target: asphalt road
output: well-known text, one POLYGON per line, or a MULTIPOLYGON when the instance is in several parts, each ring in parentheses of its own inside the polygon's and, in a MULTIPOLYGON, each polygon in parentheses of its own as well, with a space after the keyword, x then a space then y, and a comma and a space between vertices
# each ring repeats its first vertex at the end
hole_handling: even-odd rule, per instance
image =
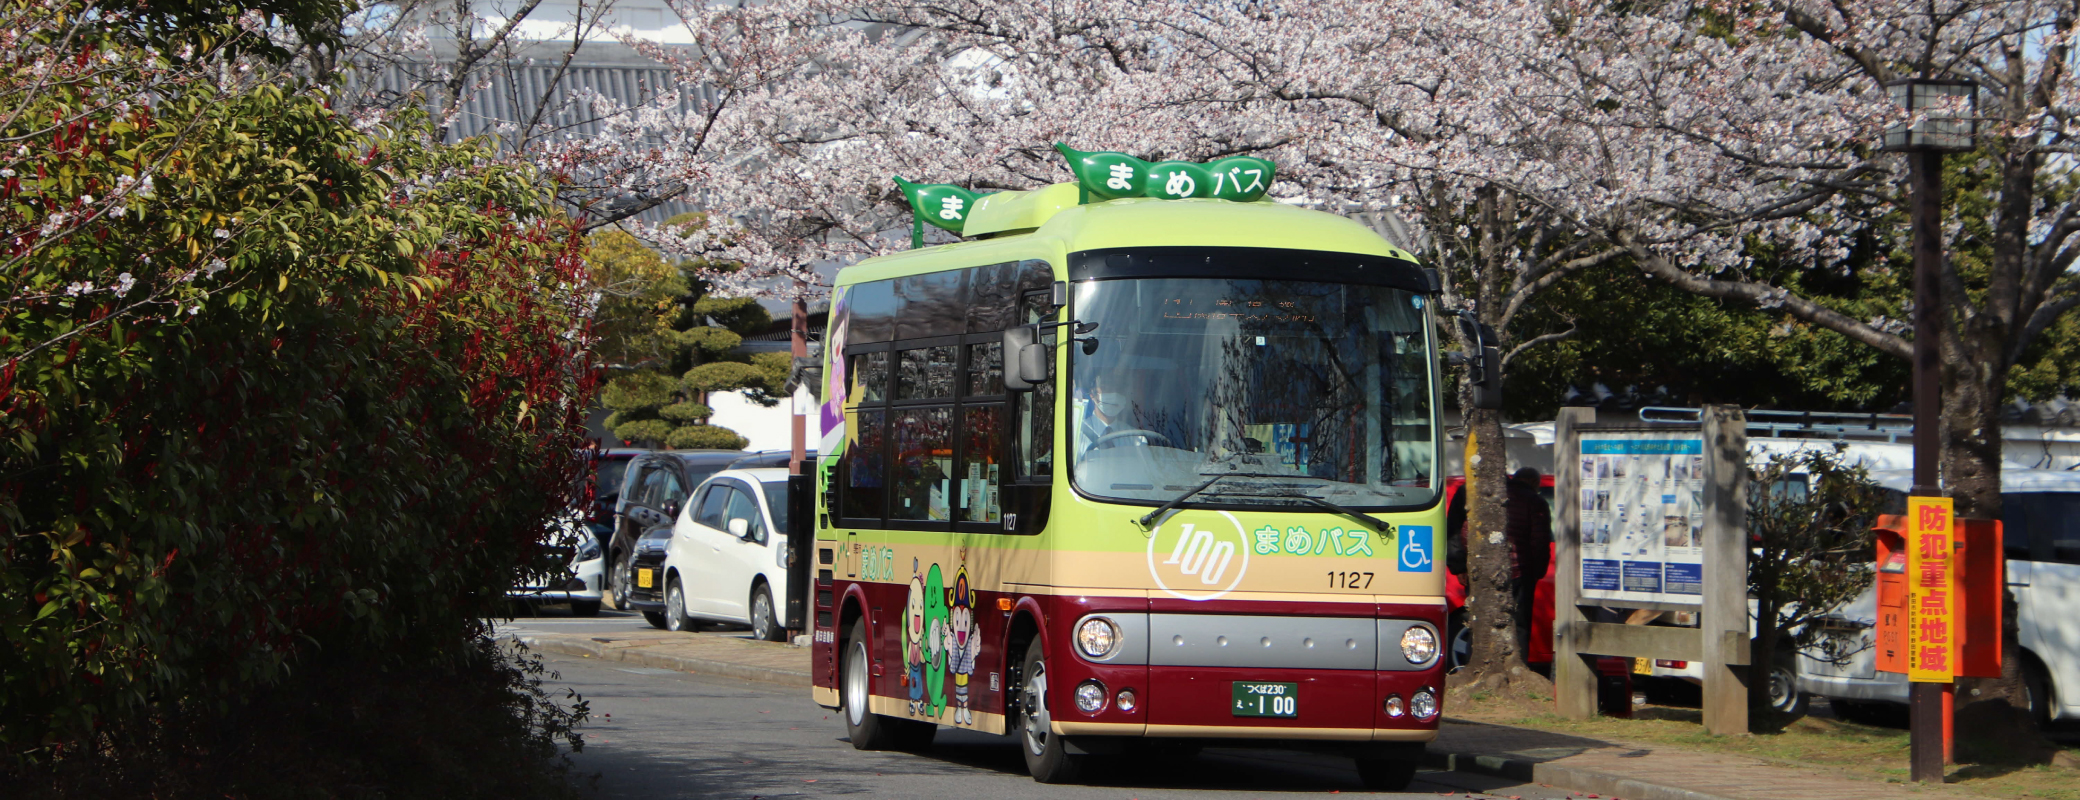
MULTIPOLYGON (((592 719, 585 729, 585 749, 573 757, 582 782, 603 798, 751 798, 886 795, 915 800, 987 798, 1258 798, 1300 792, 1364 793, 1349 760, 1301 753, 1210 749, 1195 757, 1133 763, 1118 761, 1098 768, 1085 785, 1045 786, 1031 781, 1010 738, 942 728, 933 749, 923 754, 857 751, 848 744, 841 719, 811 703, 803 690, 548 654, 544 661, 559 675, 553 684, 575 688, 590 704, 592 719)), ((1462 796, 1556 800, 1569 793, 1479 776, 1424 772, 1408 793, 1378 797, 1434 797, 1449 791, 1462 796)))

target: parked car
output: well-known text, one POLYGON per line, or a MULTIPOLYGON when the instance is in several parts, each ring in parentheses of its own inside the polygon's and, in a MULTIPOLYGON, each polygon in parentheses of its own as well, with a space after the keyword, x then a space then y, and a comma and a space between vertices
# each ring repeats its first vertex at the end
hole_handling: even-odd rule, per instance
POLYGON ((605 584, 605 550, 613 530, 613 513, 624 471, 631 460, 648 451, 633 449, 613 449, 604 451, 580 451, 591 460, 584 479, 591 483, 591 500, 573 509, 558 540, 547 545, 552 555, 568 559, 569 573, 562 576, 548 577, 531 585, 517 587, 507 592, 510 598, 538 604, 569 603, 576 616, 596 616, 601 607, 605 584))
POLYGON ((602 604, 605 559, 599 540, 588 527, 572 524, 558 541, 547 546, 551 554, 568 559, 569 571, 561 576, 549 577, 535 585, 516 587, 508 592, 508 597, 534 604, 568 603, 574 615, 584 617, 597 616, 602 604))
MULTIPOLYGON (((594 464, 590 474, 593 484, 592 502, 588 522, 604 529, 611 533, 623 478, 631 461, 639 456, 653 451, 639 449, 616 448, 600 451, 594 455, 594 464)), ((606 539, 601 540, 602 547, 608 543, 606 539)))
MULTIPOLYGON (((2062 470, 2010 469, 2002 470, 2002 521, 2008 587, 2015 597, 2021 662, 2018 666, 2028 693, 2030 711, 2041 722, 2080 718, 2080 474, 2062 470)), ((1909 697, 1909 685, 1902 674, 1877 671, 1874 638, 1876 609, 1874 588, 1825 618, 1825 652, 1800 656, 1798 682, 1801 690, 1828 698, 1838 714, 1855 719, 1898 718, 1909 697)), ((1899 494, 1895 504, 1904 509, 1903 498, 1911 483, 1911 471, 1889 470, 1871 473, 1881 485, 1899 494)))
MULTIPOLYGON (((760 451, 742 456, 728 465, 728 469, 777 468, 786 469, 790 467, 792 452, 791 450, 774 450, 760 451)), ((818 455, 814 449, 805 450, 804 458, 812 462, 818 455)))
POLYGON ((693 488, 743 455, 740 451, 710 450, 647 451, 634 457, 627 463, 618 488, 612 533, 606 546, 608 592, 617 608, 629 608, 629 593, 633 582, 632 560, 638 540, 650 529, 670 526, 693 488))
POLYGON ((779 601, 788 596, 787 559, 788 472, 781 467, 722 471, 706 482, 677 520, 668 537, 647 540, 639 555, 639 569, 655 570, 650 591, 631 596, 659 628, 682 630, 695 620, 749 625, 757 639, 780 642, 786 636, 779 601))

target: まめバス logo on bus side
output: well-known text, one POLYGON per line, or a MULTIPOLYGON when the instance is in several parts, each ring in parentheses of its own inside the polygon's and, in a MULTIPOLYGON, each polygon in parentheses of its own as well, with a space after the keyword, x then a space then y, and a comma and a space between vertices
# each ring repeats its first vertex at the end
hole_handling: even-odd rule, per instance
POLYGON ((1238 519, 1226 512, 1216 512, 1225 522, 1197 515, 1197 520, 1188 522, 1175 515, 1154 529, 1148 540, 1147 560, 1151 575, 1158 587, 1171 595, 1188 600, 1212 600, 1238 587, 1249 565, 1251 546, 1238 519))

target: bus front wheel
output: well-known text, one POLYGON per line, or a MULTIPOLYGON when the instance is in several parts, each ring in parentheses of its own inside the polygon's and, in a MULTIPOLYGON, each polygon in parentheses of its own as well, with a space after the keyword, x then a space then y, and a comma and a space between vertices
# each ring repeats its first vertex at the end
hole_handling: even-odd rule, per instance
POLYGON ((1392 751, 1357 757, 1356 766, 1363 786, 1370 791, 1397 792, 1404 791, 1412 781, 1422 760, 1423 748, 1419 746, 1412 748, 1396 748, 1392 751))
POLYGON ((1047 701, 1048 684, 1045 655, 1040 641, 1036 638, 1027 647, 1017 685, 1017 735, 1028 771, 1037 782, 1045 784, 1072 782, 1080 773, 1089 756, 1069 753, 1063 737, 1052 733, 1047 701))

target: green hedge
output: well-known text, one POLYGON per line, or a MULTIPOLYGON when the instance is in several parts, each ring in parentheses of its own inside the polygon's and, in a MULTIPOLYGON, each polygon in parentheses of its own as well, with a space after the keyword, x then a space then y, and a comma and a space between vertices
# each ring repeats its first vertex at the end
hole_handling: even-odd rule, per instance
MULTIPOLYGON (((529 570, 554 569, 538 545, 550 520, 570 504, 580 466, 574 455, 593 389, 577 287, 583 282, 582 240, 556 215, 542 177, 476 145, 439 146, 423 118, 361 132, 327 109, 318 93, 274 86, 225 91, 208 79, 166 84, 152 106, 97 106, 95 97, 166 64, 111 40, 98 43, 107 73, 32 92, 22 62, 0 68, 0 134, 27 142, 0 186, 0 226, 13 246, 0 339, 0 755, 18 769, 148 739, 169 721, 229 714, 287 680, 340 666, 433 676, 481 664, 486 618, 503 615, 505 590, 529 570), (51 216, 114 198, 122 213, 75 214, 53 231, 51 216)), ((8 4, 9 23, 36 7, 8 4)))

